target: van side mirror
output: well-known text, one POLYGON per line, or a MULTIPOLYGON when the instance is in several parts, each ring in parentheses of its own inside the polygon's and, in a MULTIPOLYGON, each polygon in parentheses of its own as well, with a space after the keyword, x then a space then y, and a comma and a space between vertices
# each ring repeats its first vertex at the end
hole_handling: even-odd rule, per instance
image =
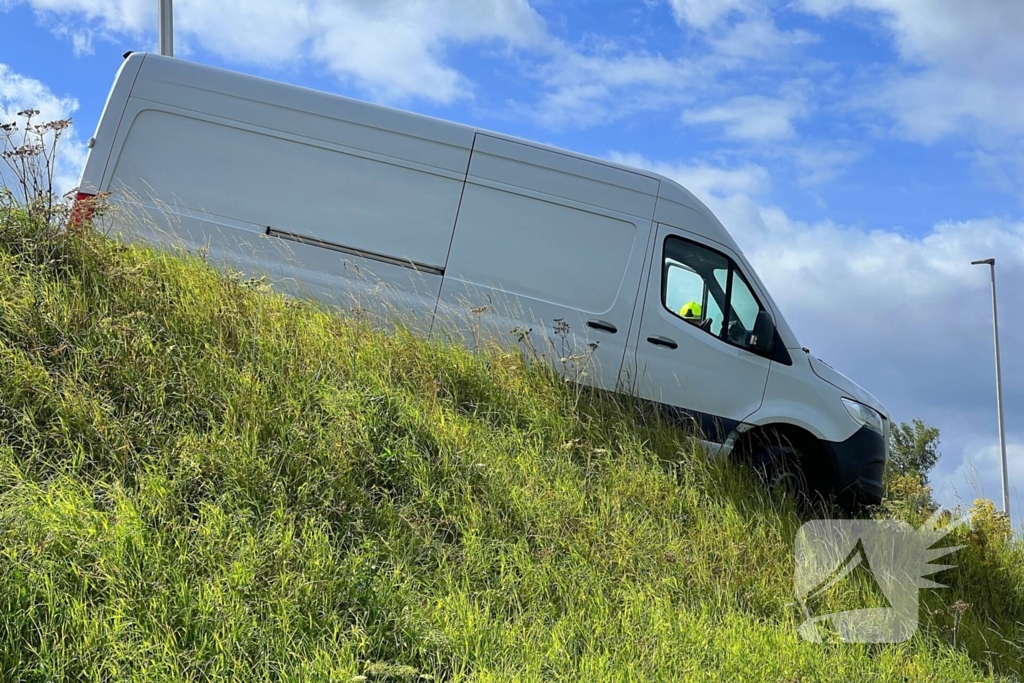
POLYGON ((776 328, 773 320, 770 314, 766 311, 761 310, 757 315, 754 325, 754 329, 750 334, 748 340, 748 344, 751 349, 764 354, 769 354, 774 351, 776 332, 776 328))

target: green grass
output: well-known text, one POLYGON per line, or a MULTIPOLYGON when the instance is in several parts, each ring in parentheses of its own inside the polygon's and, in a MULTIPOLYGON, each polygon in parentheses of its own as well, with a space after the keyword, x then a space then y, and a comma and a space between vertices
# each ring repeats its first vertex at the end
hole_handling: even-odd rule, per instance
MULTIPOLYGON (((1012 680, 1022 666, 1024 551, 984 524, 960 535, 959 568, 938 575, 951 589, 925 592, 922 629, 909 643, 887 646, 816 645, 798 640, 799 611, 792 603, 792 542, 801 520, 784 504, 765 499, 746 472, 696 453, 680 432, 627 403, 582 395, 544 369, 498 349, 474 354, 399 331, 385 336, 362 322, 269 294, 260 286, 218 274, 198 260, 128 248, 89 231, 55 234, 15 210, 0 214, 0 677, 3 681, 242 680, 336 681, 433 680, 942 681, 1012 680)), ((831 597, 839 603, 869 589, 853 585, 831 597)))

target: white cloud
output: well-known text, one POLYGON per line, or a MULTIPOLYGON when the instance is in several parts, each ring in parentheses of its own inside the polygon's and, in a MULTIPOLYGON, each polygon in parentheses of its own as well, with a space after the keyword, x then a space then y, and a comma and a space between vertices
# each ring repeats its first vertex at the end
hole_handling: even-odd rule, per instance
POLYGON ((998 191, 1017 196, 1024 205, 1024 149, 1015 149, 1011 147, 997 150, 976 150, 971 156, 973 169, 981 184, 998 191))
POLYGON ((757 95, 736 97, 722 104, 702 109, 692 109, 684 112, 682 118, 686 124, 716 124, 721 126, 724 134, 732 139, 756 142, 792 138, 795 134, 793 120, 807 115, 808 107, 802 96, 794 91, 784 98, 773 98, 757 95))
POLYGON ((792 47, 816 42, 817 38, 809 32, 801 30, 781 31, 769 16, 764 15, 739 22, 707 38, 714 51, 724 57, 740 60, 763 59, 767 57, 777 57, 792 47))
POLYGON ((365 86, 387 99, 410 95, 447 102, 470 93, 473 87, 459 72, 443 63, 443 47, 449 43, 474 43, 498 39, 517 47, 541 44, 544 40, 543 22, 525 0, 447 0, 441 3, 422 0, 391 0, 380 3, 344 2, 340 3, 322 3, 316 12, 316 24, 332 28, 317 32, 313 40, 313 55, 336 73, 351 73, 365 86))
MULTIPOLYGON (((0 122, 17 121, 21 127, 26 119, 18 116, 18 112, 31 109, 39 110, 40 114, 34 118, 34 122, 46 122, 70 118, 78 108, 78 101, 70 97, 59 97, 40 81, 15 73, 7 65, 0 63, 0 122)), ((56 171, 54 180, 55 188, 60 194, 76 187, 80 171, 84 164, 87 153, 85 145, 79 140, 74 125, 64 132, 58 151, 56 171)), ((1 168, 5 175, 9 177, 9 169, 1 168)))
MULTIPOLYGON (((139 32, 148 27, 156 27, 157 3, 143 0, 31 0, 30 4, 37 12, 57 16, 66 15, 71 12, 82 15, 89 21, 100 21, 106 30, 117 32, 139 32)), ((9 5, 17 4, 19 0, 6 0, 9 5)))
POLYGON ((536 74, 546 91, 538 103, 529 108, 530 114, 545 125, 556 127, 569 123, 585 126, 617 119, 638 111, 657 109, 691 100, 708 77, 699 65, 683 60, 670 60, 658 55, 632 53, 620 54, 587 54, 559 44, 553 51, 550 60, 536 68, 536 74))
POLYGON ((679 25, 704 33, 714 52, 724 57, 745 60, 776 56, 781 52, 795 45, 813 42, 815 38, 804 30, 780 31, 771 15, 769 5, 762 0, 668 0, 679 25))
MULTIPOLYGON (((703 47, 676 57, 627 48, 611 40, 592 40, 586 45, 572 45, 552 39, 536 53, 537 59, 524 70, 541 82, 545 93, 537 104, 520 108, 547 125, 559 127, 569 122, 581 127, 620 119, 633 113, 691 105, 710 96, 721 97, 721 79, 726 74, 752 74, 765 65, 776 65, 790 56, 782 49, 811 39, 805 34, 780 34, 766 16, 733 24, 725 23, 703 36, 710 49, 703 47)), ((720 116, 728 118, 738 137, 780 136, 792 134, 788 121, 806 112, 804 82, 795 82, 782 87, 786 100, 770 101, 766 98, 741 98, 707 112, 694 111, 693 117, 720 116), (729 108, 748 106, 751 111, 725 111, 729 108), (767 108, 759 123, 757 109, 763 105, 767 108), (759 124, 766 128, 756 130, 759 124)))
POLYGON ((799 148, 794 151, 794 158, 799 172, 798 179, 799 184, 804 187, 811 187, 821 185, 830 182, 843 174, 848 167, 863 156, 863 152, 858 149, 854 149, 839 143, 833 143, 831 147, 819 146, 810 146, 799 148))
MULTIPOLYGON (((539 81, 543 95, 534 102, 512 104, 510 110, 526 113, 548 126, 584 126, 613 121, 636 112, 686 106, 705 94, 723 73, 786 60, 786 48, 809 40, 807 33, 779 31, 766 8, 748 0, 672 0, 679 24, 697 30, 702 44, 699 50, 668 56, 588 35, 575 45, 553 37, 529 0, 297 0, 287 3, 264 0, 176 0, 175 9, 176 49, 184 55, 201 48, 231 62, 287 69, 309 65, 323 69, 371 94, 375 99, 398 104, 413 97, 445 104, 473 97, 477 86, 448 59, 448 50, 467 45, 488 45, 513 52, 524 74, 539 81)), ((77 54, 91 51, 97 40, 130 37, 152 48, 157 25, 156 0, 0 0, 0 7, 27 3, 53 31, 71 40, 77 54)))
POLYGON ((760 195, 769 191, 771 183, 769 173, 763 167, 753 164, 731 169, 724 169, 704 163, 694 165, 659 162, 652 161, 636 153, 611 152, 608 156, 609 160, 625 165, 649 170, 677 181, 699 197, 705 198, 710 197, 722 198, 737 195, 760 195))
POLYGON ((1008 441, 1016 473, 1024 474, 1024 365, 1024 357, 1006 350, 1024 348, 1024 318, 1014 313, 1024 309, 1024 222, 985 219, 939 224, 922 236, 910 236, 897 229, 868 229, 827 222, 807 223, 795 220, 779 208, 754 198, 767 190, 768 175, 761 167, 719 168, 707 165, 652 163, 637 155, 617 154, 615 160, 651 169, 677 180, 701 198, 731 232, 786 315, 801 342, 879 397, 900 421, 920 417, 942 428, 945 457, 932 481, 948 504, 974 491, 963 479, 971 462, 977 469, 986 494, 999 498, 998 471, 990 454, 996 442, 990 293, 987 269, 970 266, 970 260, 996 256, 998 269, 1008 441))
POLYGON ((697 29, 706 30, 725 19, 733 12, 744 14, 750 12, 757 4, 749 0, 670 0, 670 4, 677 19, 697 29))
MULTIPOLYGON (((545 41, 544 23, 526 0, 382 0, 370 3, 353 0, 297 0, 287 3, 264 0, 226 0, 218 3, 205 0, 179 0, 175 4, 176 41, 185 51, 193 44, 236 62, 289 67, 310 58, 342 79, 350 79, 385 101, 413 97, 446 102, 472 95, 472 86, 463 75, 445 63, 445 48, 454 45, 495 41, 513 47, 533 46, 545 41)), ((94 34, 124 33, 138 36, 156 34, 156 0, 22 0, 50 21, 56 31, 72 36, 77 49, 88 49, 94 34)))
POLYGON ((1018 115, 1024 105, 1024 87, 1019 76, 1024 70, 1024 52, 1020 48, 1024 24, 1024 3, 1013 0, 979 3, 956 0, 800 0, 799 5, 806 11, 825 17, 835 17, 845 10, 857 9, 877 13, 893 36, 905 68, 885 82, 880 92, 871 98, 874 105, 895 115, 900 123, 900 132, 909 138, 926 142, 960 131, 965 123, 973 123, 1001 134, 1024 135, 1024 119, 1018 115))
MULTIPOLYGON (((545 93, 536 105, 516 106, 550 127, 571 124, 581 127, 615 121, 636 113, 689 106, 710 96, 722 98, 722 80, 725 75, 738 75, 744 78, 787 62, 792 56, 791 47, 815 41, 815 37, 805 31, 780 31, 763 3, 744 0, 669 0, 678 24, 697 37, 697 45, 687 44, 673 56, 636 48, 634 43, 621 44, 615 40, 589 35, 578 45, 552 39, 534 55, 538 58, 524 70, 542 83, 545 93)), ((740 136, 789 135, 791 129, 779 117, 790 119, 803 113, 806 97, 791 86, 786 92, 787 101, 766 113, 777 118, 760 122, 769 127, 757 132, 753 114, 729 127, 740 136)), ((727 114, 713 109, 708 115, 727 114)), ((649 0, 648 6, 665 0, 649 0)))

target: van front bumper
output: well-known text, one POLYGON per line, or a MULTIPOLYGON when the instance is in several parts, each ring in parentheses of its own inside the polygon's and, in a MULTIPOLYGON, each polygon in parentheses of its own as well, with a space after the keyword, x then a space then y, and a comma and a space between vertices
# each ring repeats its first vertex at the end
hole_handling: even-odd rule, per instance
POLYGON ((861 504, 876 505, 881 502, 884 491, 883 479, 887 457, 887 445, 885 437, 863 426, 849 438, 842 442, 823 442, 835 465, 834 485, 837 496, 841 499, 852 499, 861 504))

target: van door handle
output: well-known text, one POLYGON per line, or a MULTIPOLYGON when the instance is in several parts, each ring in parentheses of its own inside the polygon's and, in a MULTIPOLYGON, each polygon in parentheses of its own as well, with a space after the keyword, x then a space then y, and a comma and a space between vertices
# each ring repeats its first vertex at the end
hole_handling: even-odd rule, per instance
POLYGON ((678 344, 674 341, 666 337, 658 336, 656 337, 648 337, 647 341, 652 344, 666 347, 670 349, 678 349, 678 344))
POLYGON ((614 325, 605 321, 599 320, 590 320, 586 323, 588 327, 613 334, 617 333, 617 327, 614 325))

